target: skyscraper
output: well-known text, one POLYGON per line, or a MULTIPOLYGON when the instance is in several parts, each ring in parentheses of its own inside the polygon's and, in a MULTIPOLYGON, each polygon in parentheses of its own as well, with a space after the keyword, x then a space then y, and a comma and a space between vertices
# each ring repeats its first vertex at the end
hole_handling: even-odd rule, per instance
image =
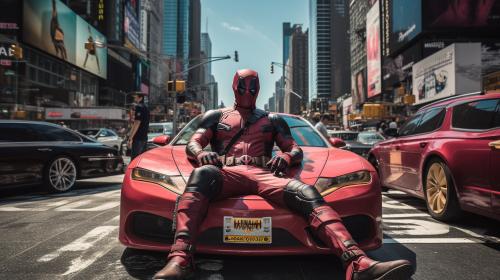
MULTIPOLYGON (((163 11, 163 41, 162 54, 177 58, 177 71, 183 71, 189 67, 190 49, 189 51, 190 44, 189 40, 190 28, 190 1, 178 0, 164 0, 163 11)), ((184 74, 182 78, 187 79, 188 74, 184 74)))
POLYGON ((346 93, 350 91, 350 66, 349 39, 348 32, 349 28, 348 7, 347 0, 310 0, 310 35, 309 46, 310 50, 309 54, 310 82, 309 99, 316 99, 314 98, 330 100, 346 93))
POLYGON ((286 66, 286 79, 284 109, 285 113, 299 114, 306 109, 308 98, 308 31, 304 32, 303 33, 301 24, 295 24, 292 28, 292 32, 289 41, 289 55, 286 66))

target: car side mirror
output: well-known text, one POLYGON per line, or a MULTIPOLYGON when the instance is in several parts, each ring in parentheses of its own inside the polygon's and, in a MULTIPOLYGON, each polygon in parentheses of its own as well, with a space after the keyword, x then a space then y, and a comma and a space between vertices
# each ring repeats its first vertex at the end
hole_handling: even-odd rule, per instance
POLYGON ((391 137, 398 137, 399 135, 398 130, 395 128, 389 128, 384 131, 384 133, 385 135, 391 137))
POLYGON ((330 136, 329 141, 332 145, 333 146, 337 148, 340 148, 346 146, 346 144, 342 139, 334 137, 331 137, 330 136))
POLYGON ((171 139, 169 135, 162 135, 155 137, 152 141, 153 143, 158 145, 163 146, 167 145, 170 141, 171 139))

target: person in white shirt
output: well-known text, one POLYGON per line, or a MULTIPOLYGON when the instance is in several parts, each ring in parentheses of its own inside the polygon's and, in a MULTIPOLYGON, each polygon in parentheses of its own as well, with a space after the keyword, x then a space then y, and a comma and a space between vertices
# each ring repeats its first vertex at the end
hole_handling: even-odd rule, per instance
POLYGON ((316 122, 315 127, 324 137, 329 138, 329 137, 326 126, 325 126, 323 122, 327 120, 327 116, 326 115, 322 115, 319 117, 315 117, 314 120, 316 122))

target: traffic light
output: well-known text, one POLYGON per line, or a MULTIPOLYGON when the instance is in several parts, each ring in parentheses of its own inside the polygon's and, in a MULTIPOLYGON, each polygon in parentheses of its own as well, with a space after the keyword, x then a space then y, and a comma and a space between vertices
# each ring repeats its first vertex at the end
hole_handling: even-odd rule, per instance
POLYGON ((23 57, 23 50, 20 46, 19 44, 12 44, 11 47, 12 48, 14 57, 16 57, 18 59, 22 59, 23 57))
POLYGON ((184 92, 185 90, 185 81, 181 80, 176 80, 174 86, 174 81, 168 81, 167 86, 167 91, 170 92, 178 92, 176 93, 184 92))
POLYGON ((271 63, 270 73, 273 74, 274 72, 274 64, 271 63))
POLYGON ((234 54, 234 58, 235 62, 239 62, 238 51, 235 51, 234 54))

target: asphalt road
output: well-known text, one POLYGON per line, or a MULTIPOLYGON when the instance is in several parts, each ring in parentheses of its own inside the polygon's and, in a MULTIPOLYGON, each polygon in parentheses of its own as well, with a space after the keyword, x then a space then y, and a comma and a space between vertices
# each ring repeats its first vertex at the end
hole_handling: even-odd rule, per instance
MULTIPOLYGON (((165 254, 126 249, 117 240, 119 216, 119 206, 121 175, 78 182, 75 190, 65 194, 49 195, 37 192, 33 187, 9 191, 0 191, 0 279, 148 279, 164 265, 165 254)), ((383 196, 385 240, 383 248, 368 253, 373 257, 382 260, 402 258, 410 260, 417 268, 413 279, 500 279, 500 223, 492 220, 469 214, 460 223, 448 225, 435 221, 426 214, 424 203, 398 192, 388 192, 383 196)), ((344 279, 342 267, 334 256, 251 257, 244 258, 197 255, 197 279, 344 279)))

